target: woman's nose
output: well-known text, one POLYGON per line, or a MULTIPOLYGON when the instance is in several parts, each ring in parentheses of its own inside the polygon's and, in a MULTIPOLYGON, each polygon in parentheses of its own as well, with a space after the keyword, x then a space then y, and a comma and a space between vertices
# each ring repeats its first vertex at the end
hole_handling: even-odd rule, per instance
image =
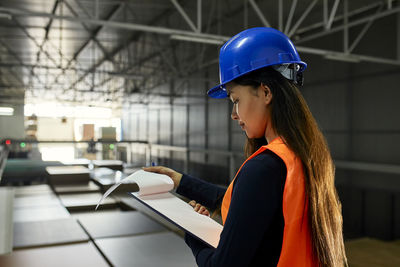
POLYGON ((231 111, 231 116, 232 120, 238 120, 239 118, 238 119, 238 114, 237 114, 235 105, 233 105, 232 112, 231 111))

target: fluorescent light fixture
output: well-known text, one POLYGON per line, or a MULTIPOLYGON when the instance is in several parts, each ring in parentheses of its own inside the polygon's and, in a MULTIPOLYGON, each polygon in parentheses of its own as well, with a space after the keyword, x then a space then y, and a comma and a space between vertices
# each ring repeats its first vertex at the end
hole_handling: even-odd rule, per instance
POLYGON ((112 118, 112 110, 109 108, 96 107, 80 106, 61 106, 56 103, 44 103, 42 104, 25 104, 24 111, 25 116, 30 116, 34 114, 39 117, 58 117, 63 118, 61 117, 74 118, 112 118))
POLYGON ((14 108, 8 107, 0 107, 0 115, 3 116, 12 116, 14 113, 14 108))
POLYGON ((323 56, 327 59, 341 61, 349 62, 354 63, 358 63, 361 61, 359 57, 352 55, 348 55, 340 53, 330 53, 323 56))
POLYGON ((6 19, 11 20, 12 19, 12 15, 8 13, 0 13, 0 19, 6 19))
POLYGON ((172 35, 171 34, 170 39, 177 40, 193 42, 209 44, 221 45, 226 42, 225 41, 216 39, 209 39, 198 37, 183 35, 172 35))
POLYGON ((112 72, 108 72, 109 75, 122 78, 134 80, 142 80, 145 78, 141 75, 134 74, 122 73, 112 72))

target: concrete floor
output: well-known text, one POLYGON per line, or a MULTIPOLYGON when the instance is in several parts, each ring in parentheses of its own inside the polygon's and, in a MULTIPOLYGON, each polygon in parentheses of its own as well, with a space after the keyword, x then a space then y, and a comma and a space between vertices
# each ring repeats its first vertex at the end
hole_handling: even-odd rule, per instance
POLYGON ((391 267, 400 266, 400 240, 389 242, 374 239, 366 238, 362 238, 360 239, 350 240, 345 242, 346 251, 348 259, 349 266, 352 267, 370 267, 368 266, 391 267))

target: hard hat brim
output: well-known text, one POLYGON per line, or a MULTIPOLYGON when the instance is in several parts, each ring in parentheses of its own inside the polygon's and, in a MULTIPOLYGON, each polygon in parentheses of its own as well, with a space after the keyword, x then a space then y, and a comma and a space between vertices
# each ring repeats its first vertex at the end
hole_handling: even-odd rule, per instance
MULTIPOLYGON (((262 66, 258 68, 252 69, 246 72, 242 73, 233 79, 228 80, 210 89, 207 93, 209 97, 220 99, 228 97, 228 95, 225 86, 226 84, 239 77, 247 74, 258 69, 265 68, 263 67, 268 67, 271 65, 265 65, 267 66, 262 66)), ((300 68, 298 72, 302 72, 306 69, 307 65, 305 62, 301 61, 297 61, 293 62, 289 62, 288 64, 297 64, 301 67, 300 68)))
POLYGON ((209 97, 220 99, 228 97, 227 92, 225 88, 225 84, 221 84, 219 85, 214 87, 209 90, 208 91, 207 93, 209 97))

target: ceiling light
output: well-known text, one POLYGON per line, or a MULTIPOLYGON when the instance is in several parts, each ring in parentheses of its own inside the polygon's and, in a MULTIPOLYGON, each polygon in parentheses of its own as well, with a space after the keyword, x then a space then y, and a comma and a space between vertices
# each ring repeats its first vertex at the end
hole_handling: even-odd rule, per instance
POLYGON ((212 39, 208 38, 208 39, 200 37, 189 36, 185 35, 172 35, 171 34, 170 39, 177 40, 193 42, 209 44, 221 45, 226 42, 225 41, 217 39, 212 39))
POLYGON ((323 56, 327 59, 341 61, 349 62, 354 63, 358 63, 361 61, 359 57, 353 55, 340 53, 330 53, 323 56))
POLYGON ((0 13, 0 19, 6 19, 11 20, 12 19, 12 15, 8 13, 0 13))
POLYGON ((141 75, 134 74, 122 73, 112 72, 108 72, 109 75, 122 78, 136 80, 142 80, 145 78, 141 75))

